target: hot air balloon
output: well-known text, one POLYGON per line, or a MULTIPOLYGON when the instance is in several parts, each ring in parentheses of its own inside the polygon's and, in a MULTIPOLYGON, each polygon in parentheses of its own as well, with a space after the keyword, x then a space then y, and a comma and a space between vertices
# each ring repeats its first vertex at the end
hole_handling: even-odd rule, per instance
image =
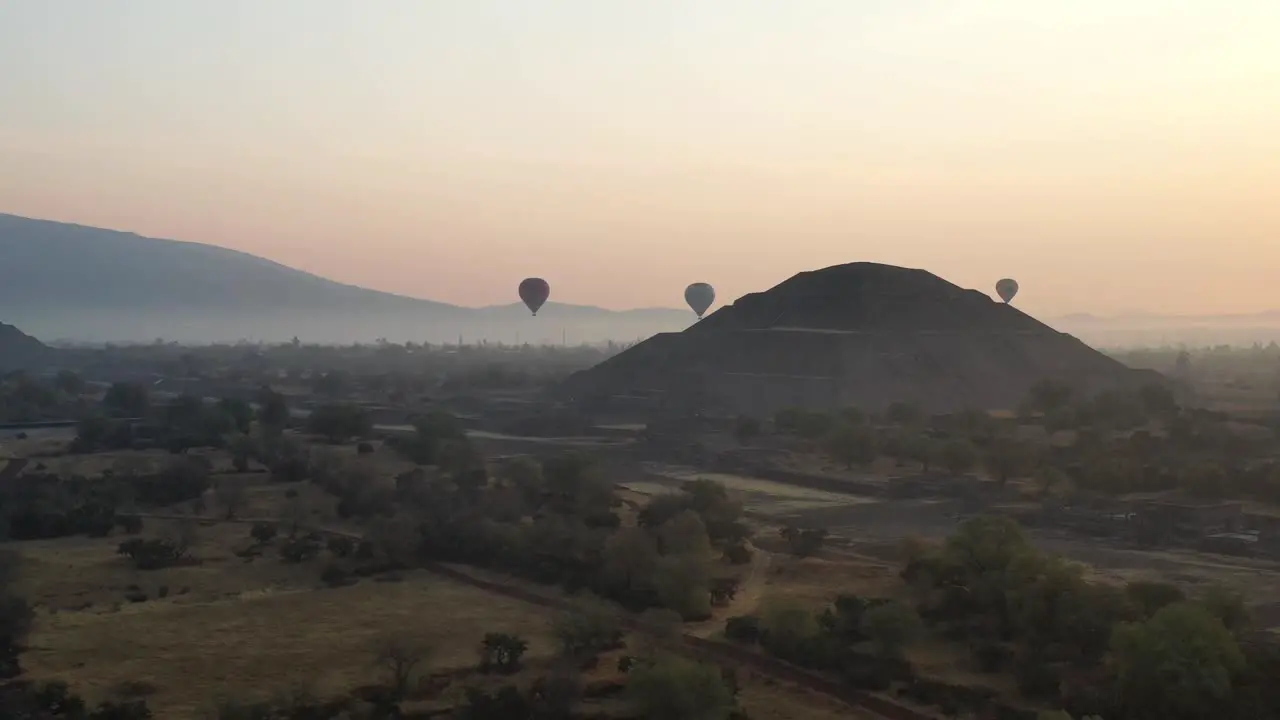
POLYGON ((535 317, 537 312, 548 299, 550 292, 549 284, 542 278, 526 278, 520 284, 518 290, 520 298, 531 311, 535 317))
POLYGON ((1019 286, 1015 279, 1008 278, 1000 279, 996 284, 996 289, 997 293, 1006 304, 1011 302, 1018 292, 1019 286))
POLYGON ((700 282, 691 284, 686 288, 684 295, 686 302, 695 312, 700 319, 708 308, 714 303, 715 297, 715 289, 709 284, 700 282))

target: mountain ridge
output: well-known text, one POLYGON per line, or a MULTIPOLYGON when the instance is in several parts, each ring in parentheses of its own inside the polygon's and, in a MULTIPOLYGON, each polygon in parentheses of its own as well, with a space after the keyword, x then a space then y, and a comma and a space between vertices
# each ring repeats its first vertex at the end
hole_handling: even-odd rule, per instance
POLYGON ((341 283, 245 252, 196 242, 150 238, 135 233, 0 214, 0 307, 6 319, 43 338, 88 341, 144 341, 160 337, 185 342, 250 339, 277 340, 297 336, 320 342, 342 342, 388 338, 444 341, 462 335, 473 339, 593 342, 611 339, 630 339, 680 327, 694 320, 691 312, 672 309, 609 310, 593 306, 551 302, 540 312, 536 325, 521 303, 468 307, 341 283))
MULTIPOLYGON (((0 317, 43 339, 86 341, 149 341, 158 337, 183 342, 289 339, 295 335, 319 342, 347 342, 384 338, 444 341, 464 338, 532 342, 592 342, 636 339, 691 326, 695 319, 688 309, 651 307, 616 310, 580 304, 549 301, 534 323, 521 303, 464 306, 343 283, 242 251, 193 241, 153 238, 131 232, 0 213, 0 317)), ((1280 309, 1254 313, 1178 316, 1141 313, 1107 316, 1079 312, 1044 320, 1051 326, 1074 333, 1094 344, 1123 345, 1141 337, 1143 343, 1194 342, 1206 343, 1280 340, 1280 309)))

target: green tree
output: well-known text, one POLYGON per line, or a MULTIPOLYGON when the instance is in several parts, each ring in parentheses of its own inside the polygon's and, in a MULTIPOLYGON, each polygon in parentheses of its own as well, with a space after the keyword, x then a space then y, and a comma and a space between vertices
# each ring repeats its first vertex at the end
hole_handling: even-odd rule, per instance
POLYGON ((1245 669, 1245 659, 1235 639, 1219 619, 1197 603, 1183 602, 1165 607, 1149 620, 1136 623, 1127 623, 1116 628, 1112 640, 1112 655, 1117 673, 1117 689, 1128 716, 1138 720, 1195 720, 1218 716, 1231 700, 1234 676, 1245 669))
POLYGON ((919 638, 923 630, 923 626, 919 616, 914 609, 900 602, 892 601, 868 609, 862 616, 861 622, 863 631, 870 639, 877 652, 886 657, 899 657, 904 648, 919 638))
POLYGON ((1247 627, 1250 621, 1250 614, 1243 595, 1239 592, 1219 584, 1215 584, 1208 587, 1201 596, 1200 603, 1212 614, 1220 620, 1227 629, 1233 632, 1237 632, 1247 627))
POLYGON ((1125 593, 1143 614, 1143 618, 1151 618, 1164 607, 1186 600, 1185 593, 1177 587, 1169 583, 1139 580, 1130 582, 1125 586, 1125 593))
POLYGON ((663 553, 667 555, 680 555, 685 554, 701 557, 707 554, 711 547, 707 529, 700 516, 692 510, 685 510, 663 524, 659 531, 663 553))
POLYGON ((773 653, 785 657, 797 657, 804 646, 821 631, 819 625, 813 613, 801 605, 790 601, 773 599, 765 603, 760 614, 760 625, 762 643, 773 653))
POLYGON ((560 655, 565 658, 576 661, 582 661, 617 647, 621 642, 623 634, 617 615, 606 606, 589 603, 584 603, 568 611, 557 615, 552 622, 552 633, 559 645, 560 655))
POLYGON ((677 612, 686 620, 702 620, 711 614, 710 594, 711 575, 706 562, 692 556, 669 556, 661 559, 658 564, 652 582, 663 605, 677 612))
POLYGON ((627 697, 642 716, 651 720, 726 720, 733 711, 734 702, 732 693, 718 668, 676 656, 666 656, 651 665, 642 665, 633 669, 629 674, 627 685, 627 697))
POLYGON ((635 590, 650 584, 659 559, 657 544, 649 533, 638 527, 624 527, 611 535, 606 542, 603 553, 605 564, 604 569, 607 577, 618 586, 627 590, 635 590))

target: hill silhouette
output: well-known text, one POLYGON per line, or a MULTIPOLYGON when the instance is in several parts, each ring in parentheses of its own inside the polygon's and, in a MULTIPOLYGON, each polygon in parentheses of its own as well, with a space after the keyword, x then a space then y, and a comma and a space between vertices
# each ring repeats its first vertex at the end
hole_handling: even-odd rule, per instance
POLYGON ((534 320, 521 303, 472 309, 339 283, 245 253, 204 244, 148 238, 130 233, 0 214, 0 317, 48 340, 148 341, 158 337, 185 342, 232 341, 240 339, 286 340, 296 335, 307 341, 330 342, 371 341, 378 338, 437 342, 489 340, 508 342, 595 342, 609 339, 628 340, 686 326, 694 319, 690 312, 668 309, 615 311, 549 302, 534 320))
POLYGON ((559 390, 568 397, 599 402, 608 397, 644 395, 765 417, 784 407, 834 408, 852 406, 875 410, 895 401, 908 401, 937 412, 965 408, 1014 408, 1034 383, 1047 378, 1068 383, 1083 391, 1134 386, 1160 377, 1130 369, 1077 340, 979 292, 958 287, 926 271, 871 263, 853 263, 799 274, 765 292, 748 294, 680 333, 662 333, 602 363, 568 378, 559 390))
POLYGON ((52 361, 58 352, 11 325, 0 323, 0 372, 8 372, 18 370, 38 370, 52 361))

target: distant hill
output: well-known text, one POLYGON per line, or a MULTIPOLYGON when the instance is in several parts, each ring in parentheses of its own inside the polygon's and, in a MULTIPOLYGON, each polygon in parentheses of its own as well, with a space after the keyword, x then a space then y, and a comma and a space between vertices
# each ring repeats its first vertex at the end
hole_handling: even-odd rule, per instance
MULTIPOLYGON (((301 339, 314 342, 353 342, 379 339, 445 342, 488 340, 512 343, 631 341, 658 333, 682 330, 693 323, 692 313, 683 309, 643 309, 620 311, 551 302, 532 319, 521 304, 468 308, 346 285, 241 252, 204 244, 147 238, 130 233, 0 214, 0 319, 46 341, 150 341, 158 338, 186 342, 301 339)), ((1137 315, 1105 318, 1081 314, 1048 319, 1047 323, 1096 346, 1267 342, 1280 339, 1279 311, 1238 316, 1184 317, 1137 315)))
POLYGON ((593 307, 548 303, 534 319, 521 304, 468 308, 346 285, 241 252, 203 244, 147 238, 135 234, 0 214, 0 318, 46 340, 111 341, 148 341, 158 338, 183 342, 300 339, 317 342, 371 341, 380 338, 440 342, 490 340, 510 343, 630 341, 658 332, 681 329, 694 321, 690 311, 655 309, 616 312, 593 307))
POLYGON ((934 411, 1016 408, 1033 384, 1047 378, 1066 383, 1086 393, 1162 381, 1158 374, 1130 369, 1081 342, 979 292, 961 288, 925 271, 870 263, 853 263, 799 274, 765 292, 748 294, 682 332, 659 334, 587 370, 572 375, 558 390, 563 397, 601 408, 648 404, 686 406, 766 417, 785 407, 832 409, 851 406, 875 410, 903 400, 934 411))

